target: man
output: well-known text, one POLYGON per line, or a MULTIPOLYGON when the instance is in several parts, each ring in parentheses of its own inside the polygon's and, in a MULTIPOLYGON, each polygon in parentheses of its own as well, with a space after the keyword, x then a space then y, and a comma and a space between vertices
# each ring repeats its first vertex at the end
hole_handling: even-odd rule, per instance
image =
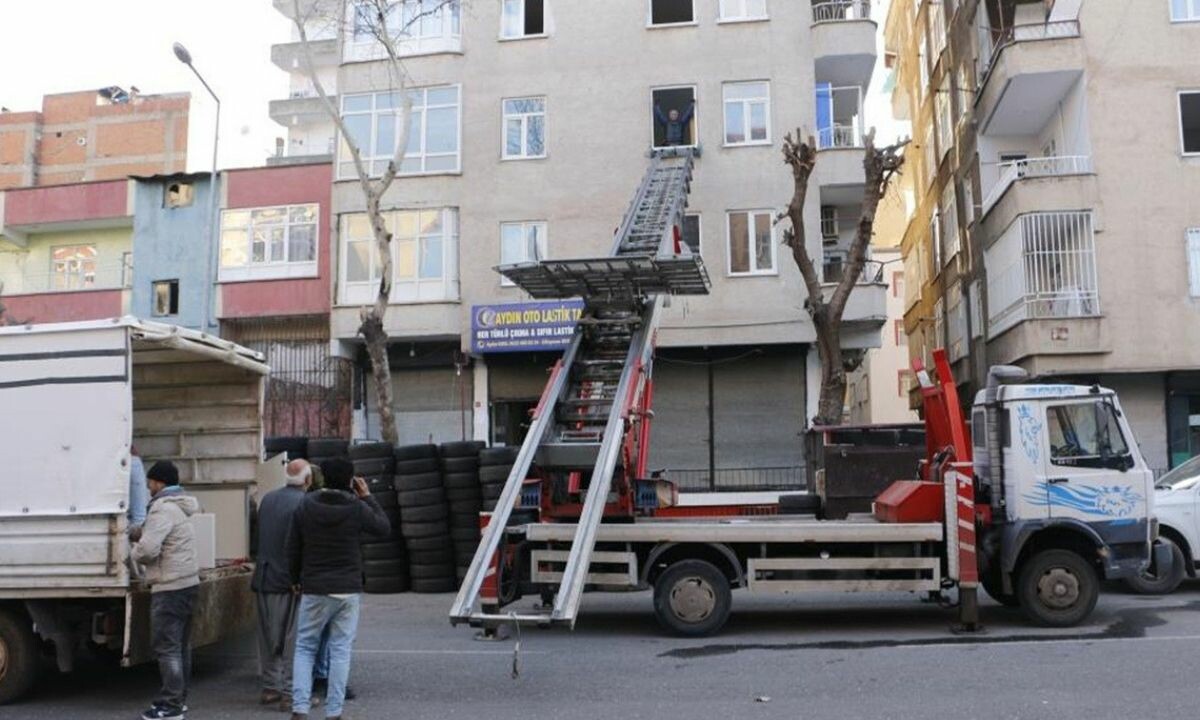
POLYGON ((145 473, 151 497, 144 525, 133 532, 134 545, 130 554, 134 561, 146 566, 145 577, 151 588, 151 623, 152 645, 158 660, 162 686, 159 696, 142 716, 143 720, 172 720, 184 718, 191 667, 191 650, 190 643, 192 616, 199 580, 193 527, 189 518, 200 510, 196 498, 184 493, 179 484, 178 469, 170 462, 157 462, 145 473))
POLYGON ((312 468, 306 460, 296 459, 286 466, 286 485, 268 493, 262 498, 258 512, 258 528, 255 558, 256 564, 252 585, 257 597, 259 667, 262 688, 259 702, 264 705, 278 704, 283 711, 289 709, 292 684, 291 674, 294 657, 296 620, 299 601, 292 588, 287 552, 287 538, 295 512, 299 508, 312 481, 312 468))
POLYGON ((383 537, 390 533, 390 523, 375 499, 371 497, 364 480, 353 476, 353 466, 349 460, 338 458, 321 463, 326 489, 308 495, 294 515, 288 541, 291 582, 301 590, 293 679, 292 700, 292 720, 305 720, 311 708, 314 664, 324 632, 328 629, 330 662, 326 706, 327 717, 340 720, 349 671, 350 655, 357 628, 360 596, 363 589, 361 549, 362 535, 383 537))
POLYGON ((665 141, 665 146, 678 146, 691 145, 689 124, 694 114, 695 104, 693 101, 682 116, 677 109, 672 108, 665 116, 660 106, 656 105, 654 109, 656 119, 664 127, 665 141))

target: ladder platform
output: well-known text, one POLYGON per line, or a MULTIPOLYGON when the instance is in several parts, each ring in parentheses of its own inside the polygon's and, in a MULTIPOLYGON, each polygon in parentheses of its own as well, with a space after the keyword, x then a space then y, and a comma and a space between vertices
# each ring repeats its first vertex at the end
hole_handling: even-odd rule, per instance
POLYGON ((549 260, 513 264, 496 267, 497 271, 535 298, 552 299, 579 297, 637 300, 649 294, 704 295, 709 293, 710 280, 703 262, 698 256, 680 256, 658 257, 646 255, 626 255, 586 259, 549 260))
POLYGON ((593 467, 599 454, 600 442, 581 442, 559 443, 548 442, 541 445, 537 450, 535 460, 539 466, 546 468, 565 468, 569 469, 593 467))

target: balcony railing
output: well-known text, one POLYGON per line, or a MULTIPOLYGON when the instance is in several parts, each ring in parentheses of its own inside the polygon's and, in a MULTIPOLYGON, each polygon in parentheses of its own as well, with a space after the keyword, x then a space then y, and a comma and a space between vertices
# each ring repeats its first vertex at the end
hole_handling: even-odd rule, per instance
POLYGON ((813 23, 870 20, 870 0, 825 0, 827 1, 814 3, 812 9, 813 23))
MULTIPOLYGON (((845 276, 846 260, 839 254, 830 254, 825 257, 823 265, 823 283, 828 284, 840 283, 845 276)), ((867 260, 856 283, 862 284, 871 283, 878 283, 883 281, 883 264, 877 261, 867 260)))
POLYGON ((128 262, 122 261, 96 263, 92 266, 71 272, 55 273, 51 272, 33 273, 23 273, 10 268, 0 272, 0 296, 38 294, 95 290, 111 290, 131 287, 132 277, 132 267, 128 262))
POLYGON ((1100 313, 1092 215, 1090 211, 1074 212, 1047 212, 1022 215, 985 255, 988 277, 989 319, 989 336, 994 337, 1025 319, 1093 317, 1100 313))
POLYGON ((1016 43, 1051 40, 1080 37, 1081 33, 1079 21, 1072 19, 1030 24, 1017 25, 991 33, 991 43, 989 47, 985 41, 979 60, 981 71, 978 75, 981 85, 985 82, 990 69, 1005 48, 1016 43))
POLYGON ((1001 175, 986 196, 982 207, 984 215, 995 205, 1011 185, 1020 179, 1054 177, 1088 174, 1092 173, 1092 164, 1090 156, 1081 155, 1077 156, 1059 156, 1032 158, 1002 163, 998 167, 1001 175))
POLYGON ((819 130, 818 137, 818 149, 843 149, 864 148, 864 143, 862 131, 857 125, 840 125, 836 124, 819 130))

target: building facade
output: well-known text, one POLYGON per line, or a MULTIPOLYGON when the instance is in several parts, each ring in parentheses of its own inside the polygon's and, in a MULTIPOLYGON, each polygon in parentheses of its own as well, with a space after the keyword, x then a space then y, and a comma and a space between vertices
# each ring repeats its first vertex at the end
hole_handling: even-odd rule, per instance
MULTIPOLYGON (((400 42, 414 107, 408 149, 399 177, 383 199, 392 231, 395 274, 385 326, 390 336, 396 414, 402 442, 475 438, 501 444, 520 442, 555 351, 535 343, 495 352, 472 334, 479 318, 507 311, 547 310, 547 318, 568 318, 572 307, 539 308, 492 270, 498 264, 543 258, 603 256, 657 145, 668 140, 664 118, 678 111, 685 143, 699 146, 684 236, 702 255, 713 281, 710 297, 674 299, 661 329, 655 376, 655 467, 670 468, 685 485, 712 486, 747 476, 752 484, 797 483, 804 462, 801 436, 815 408, 819 371, 800 278, 773 220, 791 195, 791 176, 778 155, 783 134, 792 129, 817 138, 822 151, 806 215, 810 229, 837 215, 832 238, 811 231, 809 249, 832 281, 862 197, 862 97, 874 67, 876 26, 868 2, 819 2, 654 0, 599 5, 535 0, 450 5, 421 19, 400 42)), ((343 117, 373 172, 381 173, 398 137, 397 100, 379 47, 349 4, 338 43, 336 85, 343 117)), ((378 265, 357 179, 344 146, 335 160, 332 205, 337 230, 331 336, 363 376, 365 359, 357 334, 359 308, 375 298, 378 265)), ((880 277, 871 276, 852 295, 843 340, 853 348, 877 347, 887 289, 880 277)), ((363 392, 354 418, 357 436, 379 435, 373 393, 363 392)))
MULTIPOLYGON (((288 96, 270 101, 269 115, 286 130, 286 136, 277 142, 275 155, 267 160, 272 165, 331 161, 336 151, 336 127, 323 108, 315 84, 308 73, 304 46, 298 30, 293 24, 290 42, 273 45, 271 52, 272 62, 289 75, 288 96)), ((306 16, 305 29, 310 57, 322 86, 329 96, 336 98, 340 60, 339 29, 341 21, 337 0, 305 0, 301 5, 306 16)), ((275 8, 290 16, 294 0, 274 0, 275 8)))
POLYGON ((186 164, 189 94, 142 95, 134 87, 129 90, 114 86, 96 91, 83 91, 44 96, 41 111, 18 112, 0 111, 0 189, 40 185, 70 184, 96 180, 121 179, 131 175, 182 172, 186 164))
POLYGON ((1144 454, 1153 467, 1165 470, 1200 451, 1200 210, 1192 200, 1200 183, 1200 101, 1193 64, 1184 62, 1200 31, 1200 9, 1176 0, 1148 0, 1129 13, 1106 2, 1048 1, 894 0, 886 27, 888 51, 896 55, 899 73, 893 106, 913 123, 914 150, 919 154, 917 209, 903 241, 907 287, 905 323, 912 356, 925 359, 933 347, 946 346, 967 397, 981 386, 991 364, 1017 364, 1036 377, 1102 384, 1118 391, 1144 454))

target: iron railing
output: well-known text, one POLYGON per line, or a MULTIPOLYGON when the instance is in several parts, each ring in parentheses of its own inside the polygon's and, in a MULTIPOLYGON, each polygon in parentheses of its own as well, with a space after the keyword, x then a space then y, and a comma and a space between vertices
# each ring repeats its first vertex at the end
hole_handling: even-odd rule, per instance
POLYGON ((1000 173, 999 178, 989 191, 983 203, 983 214, 987 214, 1000 199, 1011 185, 1023 178, 1040 178, 1090 174, 1092 170, 1091 156, 1085 155, 1030 158, 1002 163, 998 166, 1000 173))
POLYGON ((870 20, 871 6, 870 0, 826 0, 812 4, 813 23, 826 22, 833 22, 870 20))
POLYGON ((858 125, 847 125, 836 124, 819 130, 818 137, 818 149, 826 149, 861 148, 865 146, 862 132, 858 125))
POLYGON ((801 491, 808 488, 804 466, 788 466, 784 467, 741 468, 719 468, 714 471, 707 469, 670 469, 665 472, 665 477, 674 482, 681 492, 737 492, 760 491, 801 491))
POLYGON ((21 273, 18 267, 10 267, 0 271, 0 292, 6 295, 38 294, 92 290, 115 290, 131 288, 132 276, 132 264, 127 260, 85 263, 71 269, 58 272, 21 273))
MULTIPOLYGON (((846 260, 841 253, 831 254, 826 255, 823 266, 823 282, 827 284, 840 283, 845 276, 846 260)), ((884 270, 882 262, 867 260, 864 265, 857 281, 858 284, 878 283, 883 281, 884 270)))
POLYGON ((1017 43, 1041 41, 1081 37, 1080 23, 1076 19, 1017 25, 990 32, 991 41, 990 46, 985 42, 981 50, 979 61, 980 65, 979 82, 981 87, 985 84, 992 68, 999 57, 1006 48, 1017 43))

